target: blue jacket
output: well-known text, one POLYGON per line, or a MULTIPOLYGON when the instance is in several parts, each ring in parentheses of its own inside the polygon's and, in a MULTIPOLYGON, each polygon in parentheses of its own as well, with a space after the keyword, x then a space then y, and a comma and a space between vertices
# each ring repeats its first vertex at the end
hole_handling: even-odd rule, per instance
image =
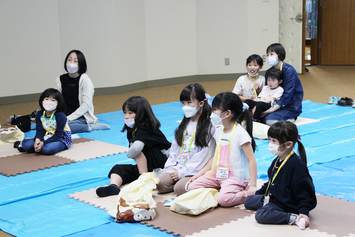
MULTIPOLYGON (((273 113, 266 115, 265 117, 266 119, 285 120, 298 117, 302 112, 302 102, 304 93, 302 85, 298 77, 296 70, 290 65, 284 62, 282 66, 283 78, 283 84, 284 92, 280 99, 277 103, 281 108, 273 113)), ((274 68, 272 67, 265 72, 266 85, 269 71, 274 68)))

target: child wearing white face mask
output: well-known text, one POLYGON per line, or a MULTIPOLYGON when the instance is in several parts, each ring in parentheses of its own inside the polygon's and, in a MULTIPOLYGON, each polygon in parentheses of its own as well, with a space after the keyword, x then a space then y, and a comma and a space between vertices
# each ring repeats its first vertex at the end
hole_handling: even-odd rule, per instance
POLYGON ((309 216, 309 211, 315 208, 317 203, 313 182, 307 167, 307 160, 305 150, 303 145, 300 141, 296 125, 288 121, 281 121, 272 125, 268 130, 269 144, 269 149, 272 154, 277 156, 273 161, 268 170, 269 181, 264 184, 255 194, 247 197, 244 204, 247 209, 253 210, 257 210, 255 216, 257 222, 264 224, 283 224, 298 225, 300 229, 305 229, 310 223, 309 216), (294 145, 298 143, 298 150, 300 157, 293 151, 294 145))
POLYGON ((218 203, 223 207, 228 207, 243 203, 245 198, 245 192, 252 194, 256 191, 257 169, 257 163, 254 155, 255 147, 255 142, 252 136, 252 117, 247 105, 235 94, 231 92, 219 93, 214 99, 212 104, 213 112, 211 116, 212 121, 217 125, 222 122, 223 126, 218 127, 214 135, 216 143, 215 153, 211 157, 209 161, 201 171, 191 178, 188 188, 188 191, 199 188, 214 188, 219 189, 218 203), (246 121, 246 130, 239 124, 243 121, 246 121))
POLYGON ((49 88, 42 93, 39 100, 39 105, 42 109, 36 113, 36 133, 35 137, 23 140, 20 146, 18 147, 19 151, 34 152, 43 154, 47 155, 51 155, 63 150, 68 149, 71 145, 72 142, 70 129, 67 122, 67 118, 64 113, 66 108, 62 95, 57 89, 49 88))
POLYGON ((185 187, 191 177, 199 172, 205 165, 214 152, 215 146, 215 142, 213 136, 215 129, 211 122, 210 116, 211 112, 211 108, 208 102, 209 96, 203 87, 198 83, 187 85, 180 94, 180 100, 183 106, 184 118, 175 132, 175 137, 170 150, 169 158, 165 164, 163 172, 159 177, 160 181, 156 189, 161 193, 165 193, 174 191, 177 195, 181 195, 187 191, 185 187))
POLYGON ((261 75, 258 73, 261 68, 262 70, 263 64, 263 60, 259 55, 253 54, 248 57, 246 61, 247 73, 247 74, 239 77, 237 81, 233 90, 233 93, 237 94, 241 99, 243 101, 247 99, 252 100, 257 100, 257 98, 259 94, 262 90, 265 84, 265 77, 261 75))
POLYGON ((126 164, 115 165, 109 173, 110 182, 109 186, 100 187, 96 189, 96 194, 100 197, 104 197, 119 194, 121 185, 131 182, 139 178, 140 174, 147 172, 151 172, 157 168, 163 168, 167 158, 171 144, 166 138, 159 128, 160 124, 159 120, 156 118, 148 101, 144 97, 138 96, 133 96, 124 102, 122 108, 124 115, 125 124, 121 132, 127 131, 127 137, 130 147, 126 154, 128 158, 132 158, 136 161, 136 165, 126 164))

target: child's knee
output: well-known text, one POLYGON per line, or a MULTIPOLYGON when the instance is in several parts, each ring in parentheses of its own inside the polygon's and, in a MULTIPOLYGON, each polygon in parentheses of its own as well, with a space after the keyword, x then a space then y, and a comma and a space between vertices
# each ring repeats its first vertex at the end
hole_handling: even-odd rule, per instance
POLYGON ((266 224, 269 223, 265 220, 267 220, 267 217, 270 212, 270 210, 266 208, 261 208, 257 210, 255 214, 255 218, 258 223, 262 224, 266 224))
POLYGON ((223 207, 229 207, 234 206, 240 204, 241 204, 244 202, 245 198, 242 192, 237 192, 239 193, 222 194, 222 196, 220 192, 218 199, 218 203, 223 207))

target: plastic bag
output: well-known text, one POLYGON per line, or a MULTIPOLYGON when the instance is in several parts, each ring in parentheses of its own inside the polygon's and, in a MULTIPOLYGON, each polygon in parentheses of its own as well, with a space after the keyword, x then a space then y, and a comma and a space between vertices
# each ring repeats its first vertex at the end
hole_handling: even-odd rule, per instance
POLYGON ((145 220, 151 220, 155 218, 156 214, 155 210, 156 206, 156 203, 152 196, 152 192, 156 187, 159 181, 155 176, 154 172, 142 173, 139 178, 126 186, 121 190, 115 203, 114 208, 108 211, 107 210, 108 214, 116 218, 115 222, 135 222, 145 220))
POLYGON ((3 142, 9 142, 22 141, 24 138, 24 134, 16 125, 12 125, 7 128, 0 129, 0 141, 3 142))
POLYGON ((177 197, 171 205, 169 210, 176 212, 180 214, 199 215, 208 210, 215 208, 218 204, 218 191, 213 188, 198 188, 200 189, 195 189, 181 195, 177 197))

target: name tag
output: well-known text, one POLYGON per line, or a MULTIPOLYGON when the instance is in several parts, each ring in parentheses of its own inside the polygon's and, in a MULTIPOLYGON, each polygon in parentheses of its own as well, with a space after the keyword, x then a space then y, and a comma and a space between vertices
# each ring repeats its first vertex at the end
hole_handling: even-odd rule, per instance
POLYGON ((228 168, 220 167, 221 168, 217 168, 216 173, 216 178, 218 178, 227 179, 229 176, 229 170, 228 168))
POLYGON ((188 163, 188 162, 190 159, 189 154, 182 154, 181 157, 181 162, 184 163, 188 163))

